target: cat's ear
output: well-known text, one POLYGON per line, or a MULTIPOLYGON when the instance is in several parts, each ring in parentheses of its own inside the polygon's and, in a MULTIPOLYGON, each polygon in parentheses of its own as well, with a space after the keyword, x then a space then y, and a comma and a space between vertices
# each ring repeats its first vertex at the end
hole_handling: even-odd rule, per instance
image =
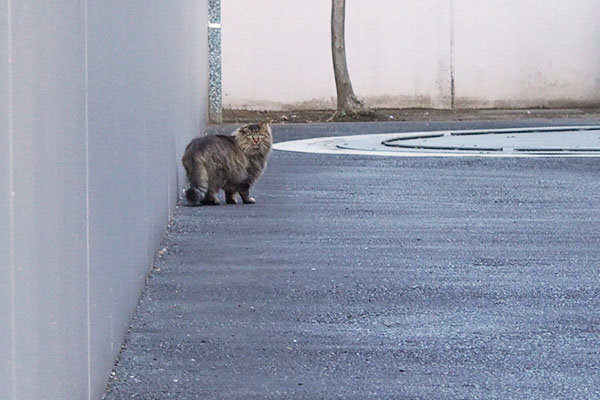
POLYGON ((261 130, 270 130, 270 127, 271 123, 275 120, 269 118, 269 119, 264 120, 258 124, 261 130))
POLYGON ((267 121, 260 124, 260 132, 264 133, 262 134, 272 135, 272 131, 271 127, 270 122, 267 121))

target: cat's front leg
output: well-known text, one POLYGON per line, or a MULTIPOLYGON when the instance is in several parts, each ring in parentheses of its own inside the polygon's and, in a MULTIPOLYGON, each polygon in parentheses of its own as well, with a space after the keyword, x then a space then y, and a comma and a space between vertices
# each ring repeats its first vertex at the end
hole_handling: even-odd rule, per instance
POLYGON ((200 204, 207 205, 218 205, 221 203, 218 199, 218 194, 219 188, 209 188, 200 204))
POLYGON ((254 204, 257 202, 254 198, 250 196, 249 191, 250 185, 246 184, 244 184, 238 190, 244 204, 254 204))
POLYGON ((229 204, 237 204, 237 201, 235 197, 237 193, 236 191, 232 190, 225 190, 226 203, 229 204))

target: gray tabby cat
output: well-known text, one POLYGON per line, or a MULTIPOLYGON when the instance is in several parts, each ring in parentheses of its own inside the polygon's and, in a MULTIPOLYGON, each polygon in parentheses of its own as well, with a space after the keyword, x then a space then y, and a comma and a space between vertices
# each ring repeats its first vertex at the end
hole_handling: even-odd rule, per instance
POLYGON ((267 164, 267 158, 271 151, 272 145, 272 133, 269 120, 258 124, 249 125, 239 128, 230 135, 211 135, 194 139, 188 144, 182 159, 190 187, 185 192, 185 198, 188 205, 195 206, 202 204, 207 205, 219 205, 218 193, 221 188, 225 191, 226 203, 231 204, 237 204, 236 196, 238 192, 244 204, 254 204, 255 200, 249 193, 250 188, 262 174, 267 164))

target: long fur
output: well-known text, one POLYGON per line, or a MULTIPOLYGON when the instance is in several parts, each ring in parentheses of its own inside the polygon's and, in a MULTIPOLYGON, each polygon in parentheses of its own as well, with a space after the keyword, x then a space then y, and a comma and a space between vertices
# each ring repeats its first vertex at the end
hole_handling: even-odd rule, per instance
POLYGON ((244 203, 252 203, 256 202, 249 194, 250 187, 255 183, 265 170, 267 163, 267 159, 272 147, 272 135, 269 122, 245 126, 234 131, 230 136, 224 135, 211 135, 194 139, 188 144, 182 159, 182 163, 186 171, 189 187, 184 194, 187 205, 192 206, 203 204, 218 204, 218 191, 224 189, 228 203, 236 203, 236 194, 240 195, 244 203))

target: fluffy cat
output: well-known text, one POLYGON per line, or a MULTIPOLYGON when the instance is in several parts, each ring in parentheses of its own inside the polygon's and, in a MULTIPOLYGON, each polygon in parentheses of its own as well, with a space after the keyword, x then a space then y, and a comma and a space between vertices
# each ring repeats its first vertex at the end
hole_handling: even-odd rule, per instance
POLYGON ((218 194, 221 188, 225 191, 226 203, 231 204, 237 203, 236 194, 239 194, 244 204, 254 204, 255 200, 249 193, 250 188, 264 172, 272 146, 272 133, 269 120, 258 124, 247 125, 236 130, 230 135, 211 135, 193 139, 186 148, 182 161, 190 187, 185 192, 185 199, 188 206, 209 205, 219 205, 218 194))

